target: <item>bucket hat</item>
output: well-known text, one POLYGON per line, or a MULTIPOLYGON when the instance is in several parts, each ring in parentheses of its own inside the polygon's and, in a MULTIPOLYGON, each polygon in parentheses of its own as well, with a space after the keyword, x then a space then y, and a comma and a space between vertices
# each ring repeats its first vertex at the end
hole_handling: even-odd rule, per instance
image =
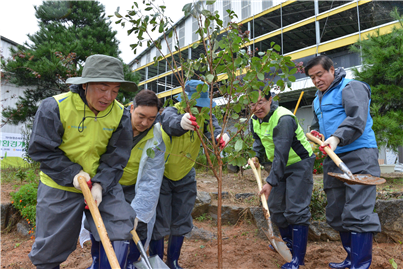
POLYGON ((124 80, 123 66, 122 62, 118 59, 114 57, 98 54, 89 56, 86 60, 85 65, 82 73, 82 77, 72 77, 67 79, 66 83, 71 84, 82 84, 92 82, 115 82, 120 83, 120 87, 125 91, 130 92, 134 92, 138 90, 138 86, 133 82, 124 80))
MULTIPOLYGON (((204 85, 202 84, 208 85, 203 82, 204 81, 196 80, 190 80, 186 82, 185 87, 185 93, 188 95, 188 99, 191 99, 192 95, 196 93, 196 89, 198 85, 204 85)), ((209 85, 208 87, 208 91, 200 93, 200 97, 196 99, 197 104, 195 105, 198 107, 210 107, 209 89, 209 85)), ((174 97, 179 101, 181 101, 181 97, 182 93, 181 93, 174 97)), ((216 107, 216 103, 212 101, 212 107, 216 107)))

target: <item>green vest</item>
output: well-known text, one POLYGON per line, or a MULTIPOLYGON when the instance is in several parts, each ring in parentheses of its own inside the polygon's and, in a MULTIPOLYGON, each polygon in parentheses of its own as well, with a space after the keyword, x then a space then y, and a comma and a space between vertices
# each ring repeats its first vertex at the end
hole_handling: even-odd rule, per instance
MULTIPOLYGON (((115 100, 112 111, 106 117, 94 119, 92 118, 87 118, 84 123, 83 131, 79 132, 77 128, 84 116, 84 103, 77 93, 68 92, 54 96, 59 108, 60 120, 64 129, 64 133, 62 137, 62 142, 59 147, 71 161, 82 166, 83 170, 89 174, 91 178, 95 175, 99 166, 99 162, 101 155, 105 153, 110 139, 113 133, 119 125, 123 114, 124 107, 115 100)), ((59 185, 47 175, 41 171, 40 178, 43 183, 51 187, 72 192, 83 193, 73 187, 59 185)), ((86 105, 85 110, 85 116, 96 116, 86 105)), ((98 116, 104 116, 109 112, 112 106, 109 106, 106 110, 99 112, 98 116)))
MULTIPOLYGON (((285 115, 289 115, 294 117, 296 121, 297 125, 296 133, 296 137, 301 143, 311 156, 313 152, 311 147, 305 136, 304 132, 299 124, 298 120, 292 112, 287 109, 283 107, 278 107, 274 112, 270 118, 268 122, 263 122, 260 124, 259 120, 253 119, 252 115, 253 131, 258 135, 265 149, 267 157, 272 162, 274 158, 274 153, 273 130, 277 125, 280 118, 285 115)), ((296 154, 292 148, 290 148, 287 166, 291 165, 297 162, 301 161, 301 158, 296 154)))
MULTIPOLYGON (((189 131, 181 136, 177 136, 171 137, 166 134, 164 130, 162 130, 163 139, 166 146, 166 152, 165 156, 166 160, 165 167, 164 176, 171 180, 176 181, 181 179, 185 177, 190 171, 194 165, 199 152, 201 143, 197 134, 195 131, 189 131)), ((198 117, 196 121, 199 125, 201 134, 203 134, 204 130, 205 119, 198 117)), ((185 112, 181 107, 180 103, 178 103, 173 106, 177 108, 181 115, 185 113, 185 112)))
POLYGON ((125 168, 124 168, 122 177, 119 182, 122 185, 127 186, 136 184, 138 175, 139 167, 140 162, 146 142, 150 139, 154 137, 153 128, 151 128, 147 134, 132 148, 131 154, 128 162, 125 168))

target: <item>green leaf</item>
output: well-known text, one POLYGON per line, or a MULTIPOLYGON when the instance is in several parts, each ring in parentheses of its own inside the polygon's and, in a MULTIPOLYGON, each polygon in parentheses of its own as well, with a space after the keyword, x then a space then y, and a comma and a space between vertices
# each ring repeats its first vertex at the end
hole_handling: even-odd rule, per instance
POLYGON ((239 113, 241 110, 241 105, 240 104, 236 104, 233 108, 236 112, 237 113, 239 113))
POLYGON ((235 151, 237 151, 237 152, 241 150, 242 150, 243 146, 243 141, 242 139, 238 139, 235 144, 235 151))
POLYGON ((397 269, 397 264, 394 260, 394 258, 393 258, 389 260, 390 263, 394 269, 397 269))
POLYGON ((145 11, 149 11, 153 9, 152 7, 149 7, 145 9, 145 11))
POLYGON ((198 115, 199 113, 198 109, 196 107, 192 107, 191 109, 191 113, 194 115, 198 115))
POLYGON ((199 45, 199 43, 194 43, 192 47, 194 49, 196 49, 199 45))
POLYGON ((206 5, 211 5, 215 3, 217 1, 215 0, 207 0, 206 3, 206 5))
POLYGON ((213 81, 214 77, 212 74, 208 74, 207 76, 206 74, 206 78, 209 83, 211 83, 213 81))
POLYGON ((296 80, 295 76, 289 76, 288 79, 289 80, 292 82, 295 82, 296 80))
POLYGON ((257 73, 257 78, 258 76, 259 80, 264 80, 264 74, 262 73, 257 73))
POLYGON ((265 53, 263 52, 258 52, 258 55, 261 56, 265 55, 265 53))
POLYGON ((298 71, 296 70, 298 69, 294 68, 290 70, 289 74, 291 75, 296 73, 298 71))
POLYGON ((155 152, 152 148, 148 148, 146 152, 148 157, 149 157, 153 159, 155 156, 155 152))
POLYGON ((239 117, 240 116, 236 113, 233 113, 231 116, 232 119, 237 120, 239 117))
POLYGON ((274 50, 278 51, 282 50, 281 49, 280 45, 276 44, 277 45, 274 45, 273 49, 274 47, 274 50))

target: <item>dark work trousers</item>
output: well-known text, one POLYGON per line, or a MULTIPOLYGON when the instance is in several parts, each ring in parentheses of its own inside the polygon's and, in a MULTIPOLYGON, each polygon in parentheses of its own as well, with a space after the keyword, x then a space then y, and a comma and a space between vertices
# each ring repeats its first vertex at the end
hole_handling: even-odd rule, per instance
MULTIPOLYGON (((85 210, 84 198, 83 194, 70 192, 50 187, 40 182, 38 187, 37 198, 36 225, 37 224, 35 241, 29 254, 29 258, 38 269, 48 269, 53 268, 65 261, 72 252, 76 249, 78 238, 80 232, 83 213, 85 211, 89 228, 96 240, 101 241, 89 210, 85 210)), ((124 201, 124 197, 121 185, 117 184, 110 188, 109 192, 103 195, 102 202, 98 207, 109 237, 111 241, 132 239, 130 232, 133 228, 135 213, 129 204, 124 201)))
POLYGON ((157 215, 152 237, 152 240, 158 240, 168 235, 182 236, 190 232, 193 227, 193 222, 191 214, 195 203, 197 192, 195 176, 195 170, 193 167, 190 172, 182 179, 177 181, 172 181, 164 176, 162 183, 157 209, 157 215))
MULTIPOLYGON (((328 156, 323 162, 324 176, 324 190, 327 196, 326 218, 327 223, 334 229, 341 232, 347 231, 360 232, 372 232, 376 233, 381 231, 381 227, 378 215, 373 212, 376 199, 376 186, 368 185, 350 185, 328 175, 328 172, 343 173, 328 156)), ((365 148, 338 155, 350 170, 354 174, 369 174, 380 177, 380 168, 378 162, 378 149, 372 148, 365 148)))
POLYGON ((268 203, 271 219, 278 227, 285 228, 289 225, 309 225, 311 215, 309 206, 310 204, 313 186, 313 168, 315 159, 315 155, 286 167, 283 179, 279 181, 278 186, 273 187, 268 199, 268 203))

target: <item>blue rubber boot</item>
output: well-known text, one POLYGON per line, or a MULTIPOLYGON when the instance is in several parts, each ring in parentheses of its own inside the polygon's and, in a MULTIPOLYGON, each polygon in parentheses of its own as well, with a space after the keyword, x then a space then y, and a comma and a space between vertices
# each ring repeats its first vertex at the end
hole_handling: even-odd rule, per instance
POLYGON ((283 240, 284 241, 291 252, 292 255, 292 235, 293 231, 292 229, 292 225, 288 225, 288 227, 284 228, 279 228, 280 234, 283 240))
POLYGON ((280 268, 285 269, 298 269, 300 265, 304 265, 304 260, 306 251, 308 234, 308 226, 306 225, 293 225, 292 227, 293 231, 292 240, 292 261, 288 263, 286 263, 280 268))
MULTIPOLYGON (((129 245, 129 241, 113 241, 112 244, 115 254, 119 263, 121 269, 125 268, 128 253, 129 245)), ((100 264, 99 268, 102 269, 111 269, 111 267, 105 251, 103 247, 102 243, 100 243, 100 264)))
POLYGON ((372 259, 372 253, 373 233, 369 232, 365 232, 361 233, 351 232, 351 264, 350 269, 369 269, 372 259))
POLYGON ((90 233, 91 242, 92 244, 91 249, 92 263, 90 267, 87 268, 89 269, 99 269, 99 252, 100 242, 97 242, 94 238, 94 236, 90 233))
MULTIPOLYGON (((130 242, 129 249, 129 253, 127 259, 126 269, 137 269, 134 265, 135 262, 137 262, 141 254, 137 247, 137 246, 134 241, 131 240, 130 242)), ((145 240, 141 240, 141 243, 144 245, 146 241, 146 238, 145 240)))
POLYGON ((179 236, 171 235, 169 238, 167 254, 167 264, 170 269, 181 269, 183 268, 179 266, 178 261, 180 256, 181 250, 181 248, 183 244, 184 236, 179 236))
POLYGON ((157 255, 163 260, 164 250, 164 238, 162 238, 158 240, 151 240, 149 244, 149 256, 152 256, 150 257, 157 255))
POLYGON ((350 268, 351 264, 351 232, 339 232, 340 235, 343 247, 347 253, 347 256, 343 262, 339 263, 329 263, 329 267, 335 269, 341 269, 350 268))

